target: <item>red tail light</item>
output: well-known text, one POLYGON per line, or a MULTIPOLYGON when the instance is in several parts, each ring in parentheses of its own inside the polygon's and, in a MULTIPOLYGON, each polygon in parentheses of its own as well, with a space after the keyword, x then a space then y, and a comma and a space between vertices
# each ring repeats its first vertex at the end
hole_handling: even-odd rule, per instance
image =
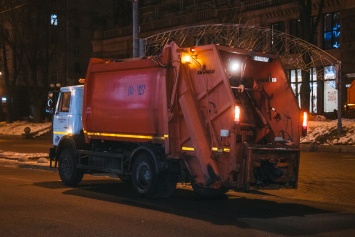
POLYGON ((239 106, 235 106, 235 113, 234 122, 239 123, 240 121, 240 107, 239 106))
POLYGON ((306 136, 307 134, 307 124, 308 116, 307 112, 304 112, 303 116, 302 131, 302 136, 306 136))

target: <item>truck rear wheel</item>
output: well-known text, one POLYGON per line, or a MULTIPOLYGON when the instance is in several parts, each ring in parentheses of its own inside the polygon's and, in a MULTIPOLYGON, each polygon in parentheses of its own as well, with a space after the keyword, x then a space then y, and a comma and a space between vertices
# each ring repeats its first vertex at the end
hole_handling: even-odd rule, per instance
POLYGON ((73 150, 69 148, 66 148, 60 153, 59 158, 59 163, 58 168, 59 174, 61 179, 64 184, 70 186, 74 186, 78 185, 81 181, 83 177, 84 173, 84 170, 76 168, 77 161, 75 159, 73 150))
POLYGON ((156 189, 158 176, 154 166, 149 156, 145 154, 140 154, 137 158, 134 163, 132 173, 132 181, 133 187, 137 193, 144 195, 142 196, 150 197, 154 197, 156 193, 156 189))

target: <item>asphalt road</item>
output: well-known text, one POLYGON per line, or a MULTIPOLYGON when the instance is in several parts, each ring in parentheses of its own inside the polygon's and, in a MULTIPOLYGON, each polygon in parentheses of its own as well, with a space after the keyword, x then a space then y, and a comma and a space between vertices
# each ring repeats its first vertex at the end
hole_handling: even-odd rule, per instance
POLYGON ((50 134, 45 135, 45 136, 33 139, 27 139, 11 138, 11 137, 7 139, 5 138, 0 138, 0 150, 15 152, 26 153, 48 153, 51 146, 51 139, 50 134))
MULTIPOLYGON (((138 196, 132 191, 130 185, 109 177, 85 175, 82 183, 76 188, 70 188, 62 185, 56 169, 29 169, 15 163, 7 163, 0 159, 0 236, 186 236, 330 236, 355 236, 355 154, 337 153, 308 153, 302 152, 298 190, 277 190, 248 193, 228 192, 225 198, 217 200, 203 200, 195 196, 189 185, 180 184, 174 194, 169 199, 145 199, 138 196)), ((0 150, 23 152, 47 152, 50 146, 49 140, 44 138, 32 140, 0 140, 0 150)))
POLYGON ((70 188, 62 185, 56 171, 42 170, 0 166, 0 221, 1 236, 170 236, 214 236, 350 236, 355 236, 355 215, 353 211, 342 205, 331 205, 327 203, 292 199, 263 193, 246 193, 228 192, 225 198, 216 200, 205 200, 197 198, 189 186, 180 185, 174 194, 169 199, 145 199, 138 196, 133 192, 129 184, 107 177, 86 175, 83 182, 76 188, 70 188))

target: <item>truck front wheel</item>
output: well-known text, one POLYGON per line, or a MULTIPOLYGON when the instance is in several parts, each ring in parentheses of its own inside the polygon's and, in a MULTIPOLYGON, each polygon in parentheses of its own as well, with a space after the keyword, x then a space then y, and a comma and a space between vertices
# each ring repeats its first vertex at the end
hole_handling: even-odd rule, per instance
POLYGON ((137 193, 144 195, 142 196, 150 197, 154 197, 156 191, 156 187, 158 176, 156 172, 155 168, 149 156, 145 154, 140 154, 137 158, 134 163, 132 173, 132 181, 133 187, 137 193))
POLYGON ((58 169, 60 177, 62 181, 65 185, 71 186, 75 186, 79 184, 82 179, 84 174, 84 170, 76 168, 77 161, 76 160, 74 156, 74 152, 70 148, 66 148, 60 153, 59 158, 59 162, 58 169))

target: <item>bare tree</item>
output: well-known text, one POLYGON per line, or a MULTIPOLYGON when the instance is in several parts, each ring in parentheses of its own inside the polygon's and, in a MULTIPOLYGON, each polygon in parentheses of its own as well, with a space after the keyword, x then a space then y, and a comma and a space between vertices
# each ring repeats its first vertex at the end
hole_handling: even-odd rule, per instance
MULTIPOLYGON (((8 62, 7 53, 8 52, 6 43, 8 35, 4 27, 2 26, 4 26, 3 22, 1 22, 0 35, 0 40, 2 55, 2 66, 4 81, 4 87, 5 94, 8 98, 12 98, 12 82, 10 79, 8 62)), ((7 110, 6 117, 6 122, 11 123, 12 121, 12 111, 11 100, 8 100, 6 104, 6 112, 7 110)))
POLYGON ((30 102, 32 106, 34 119, 35 122, 41 122, 44 111, 43 107, 46 100, 50 81, 50 74, 49 70, 52 57, 58 49, 58 43, 60 40, 59 33, 60 29, 51 25, 50 17, 53 9, 52 1, 34 0, 31 1, 21 0, 13 1, 2 1, 3 8, 7 9, 1 16, 3 24, 3 36, 4 44, 9 46, 12 54, 11 63, 7 62, 6 66, 8 69, 7 75, 9 88, 16 84, 25 86, 28 92, 30 102))

